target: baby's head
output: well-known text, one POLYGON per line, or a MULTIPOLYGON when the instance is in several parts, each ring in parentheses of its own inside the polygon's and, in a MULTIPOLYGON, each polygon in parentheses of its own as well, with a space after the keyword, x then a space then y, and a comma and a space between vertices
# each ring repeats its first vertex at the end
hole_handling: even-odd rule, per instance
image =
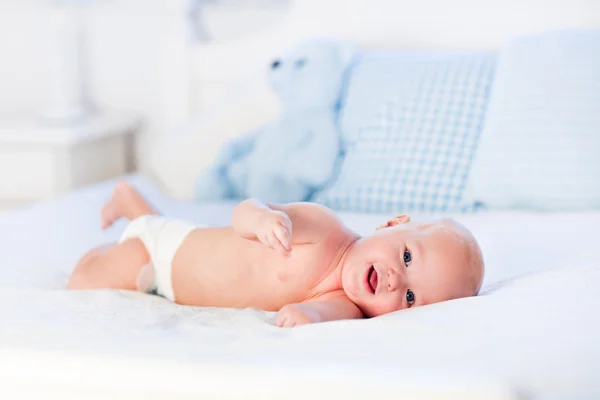
POLYGON ((373 317, 406 308, 424 305, 452 299, 477 295, 482 283, 484 268, 481 250, 473 235, 463 226, 453 220, 447 219, 424 223, 411 222, 409 216, 401 215, 379 227, 373 235, 359 239, 349 250, 343 262, 342 277, 343 288, 350 299, 369 317, 373 317))

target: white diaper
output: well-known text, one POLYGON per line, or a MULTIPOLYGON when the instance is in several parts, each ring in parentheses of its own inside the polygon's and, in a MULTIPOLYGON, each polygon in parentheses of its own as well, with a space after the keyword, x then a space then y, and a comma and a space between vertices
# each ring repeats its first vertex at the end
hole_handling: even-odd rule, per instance
POLYGON ((126 228, 120 240, 122 242, 129 239, 136 238, 141 240, 149 254, 154 274, 155 279, 152 291, 172 301, 175 300, 172 284, 171 271, 172 267, 171 265, 175 254, 188 234, 199 227, 186 222, 152 215, 153 216, 143 216, 131 221, 126 228))

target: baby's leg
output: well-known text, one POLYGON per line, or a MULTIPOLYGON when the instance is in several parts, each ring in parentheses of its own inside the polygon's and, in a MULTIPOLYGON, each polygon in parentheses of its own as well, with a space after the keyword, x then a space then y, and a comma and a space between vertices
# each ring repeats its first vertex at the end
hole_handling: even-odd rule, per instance
POLYGON ((68 288, 76 290, 81 289, 117 289, 136 290, 138 276, 143 267, 147 265, 150 261, 149 255, 143 243, 138 239, 130 239, 116 245, 102 246, 92 250, 83 257, 77 265, 68 283, 68 288))
MULTIPOLYGON (((68 283, 68 289, 85 289, 102 288, 125 289, 135 290, 136 286, 145 291, 147 286, 151 287, 154 279, 153 271, 149 262, 149 256, 142 242, 138 239, 131 239, 119 244, 101 246, 90 251, 80 259, 68 283)), ((107 228, 120 218, 132 220, 143 215, 153 215, 157 214, 150 204, 140 195, 138 191, 125 181, 117 183, 110 199, 103 207, 101 212, 102 228, 107 228)))
POLYGON ((103 229, 109 228, 112 224, 121 218, 132 220, 143 215, 155 215, 159 214, 153 208, 142 196, 135 188, 125 181, 119 181, 116 185, 110 200, 104 205, 101 211, 101 225, 103 229))

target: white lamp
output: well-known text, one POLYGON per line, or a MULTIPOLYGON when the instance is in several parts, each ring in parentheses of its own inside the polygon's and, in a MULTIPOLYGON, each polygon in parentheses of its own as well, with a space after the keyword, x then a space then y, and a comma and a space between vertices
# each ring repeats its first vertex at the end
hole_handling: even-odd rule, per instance
POLYGON ((42 112, 43 121, 59 124, 72 124, 89 118, 93 113, 93 108, 88 97, 86 72, 84 66, 84 31, 82 13, 83 1, 69 0, 52 0, 48 21, 48 37, 49 41, 45 61, 50 82, 47 108, 42 112))

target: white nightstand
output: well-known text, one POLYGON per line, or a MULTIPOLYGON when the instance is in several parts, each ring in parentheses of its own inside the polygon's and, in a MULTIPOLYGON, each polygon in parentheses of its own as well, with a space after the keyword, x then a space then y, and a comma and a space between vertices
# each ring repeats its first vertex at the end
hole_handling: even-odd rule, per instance
POLYGON ((133 168, 133 155, 134 136, 140 125, 140 119, 129 115, 109 114, 95 116, 82 123, 64 126, 54 125, 37 121, 24 121, 0 122, 0 208, 48 198, 61 194, 76 187, 105 180, 131 172, 133 168))

